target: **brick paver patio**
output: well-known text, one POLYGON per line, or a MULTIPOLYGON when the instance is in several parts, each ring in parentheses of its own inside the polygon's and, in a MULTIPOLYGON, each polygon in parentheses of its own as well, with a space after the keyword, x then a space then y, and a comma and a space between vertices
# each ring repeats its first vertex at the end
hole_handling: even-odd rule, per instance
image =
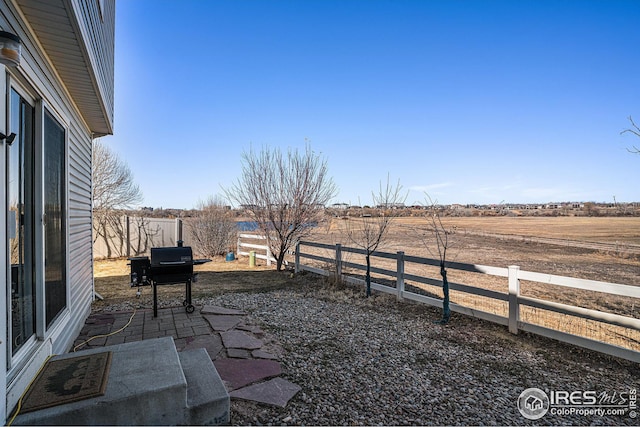
POLYGON ((276 382, 269 380, 281 374, 278 357, 263 346, 263 331, 257 326, 246 323, 244 313, 216 306, 197 307, 193 313, 187 313, 182 306, 159 309, 157 318, 153 318, 153 309, 144 309, 133 312, 103 312, 90 315, 74 344, 75 351, 169 336, 173 337, 177 351, 205 347, 232 397, 271 405, 284 406, 301 388, 279 377, 276 382), (247 372, 252 373, 247 381, 247 372), (283 381, 288 386, 282 387, 283 381))

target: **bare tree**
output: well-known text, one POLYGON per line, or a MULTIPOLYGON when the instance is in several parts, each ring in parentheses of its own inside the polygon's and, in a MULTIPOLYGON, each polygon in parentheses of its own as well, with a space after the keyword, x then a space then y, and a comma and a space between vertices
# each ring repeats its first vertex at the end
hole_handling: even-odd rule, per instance
POLYGON ((206 201, 200 201, 197 206, 198 211, 194 217, 189 219, 187 224, 194 242, 196 251, 203 256, 211 257, 225 253, 233 243, 237 233, 237 226, 235 220, 231 217, 230 210, 226 207, 222 198, 215 196, 209 196, 206 201))
POLYGON ((95 140, 93 144, 92 165, 93 200, 93 217, 94 243, 99 237, 103 239, 107 247, 107 257, 112 256, 113 236, 122 236, 124 232, 120 218, 124 209, 128 209, 142 201, 142 194, 139 188, 134 182, 132 173, 126 162, 122 161, 113 151, 99 140, 95 140))
POLYGON ((597 206, 596 203, 592 202, 586 202, 585 201, 583 210, 587 216, 591 217, 600 215, 600 211, 597 206))
POLYGON ((450 239, 452 232, 446 229, 442 222, 440 212, 437 205, 437 202, 432 200, 430 196, 426 195, 428 206, 428 211, 429 227, 426 234, 422 234, 420 237, 424 246, 429 252, 433 256, 437 255, 439 261, 440 273, 442 279, 443 299, 443 310, 442 319, 437 323, 446 324, 450 319, 451 314, 450 307, 449 282, 448 282, 446 265, 448 252, 451 246, 450 239), (435 240, 435 250, 431 249, 433 240, 435 240))
MULTIPOLYGON (((628 119, 633 127, 624 130, 620 133, 622 134, 626 133, 630 133, 640 138, 640 128, 636 125, 631 116, 629 116, 628 119)), ((634 145, 633 144, 632 148, 628 148, 627 150, 632 153, 639 154, 640 154, 640 148, 639 148, 634 145)))
POLYGON ((257 223, 259 229, 267 238, 267 243, 276 259, 276 266, 278 271, 282 270, 285 255, 299 240, 310 233, 310 227, 324 220, 325 205, 337 194, 337 188, 328 173, 327 162, 320 155, 314 153, 308 145, 304 152, 289 149, 285 157, 278 148, 263 148, 258 154, 252 150, 243 153, 242 175, 231 188, 224 190, 228 199, 246 209, 257 223))
POLYGON ((404 203, 406 196, 402 191, 402 187, 399 182, 394 186, 391 185, 388 176, 385 187, 381 183, 377 194, 372 192, 373 205, 377 207, 380 212, 369 213, 365 213, 365 208, 360 208, 361 213, 358 218, 349 218, 347 225, 346 231, 348 239, 357 247, 364 250, 366 261, 366 271, 365 280, 367 297, 371 296, 371 266, 370 257, 384 241, 390 224, 396 213, 395 208, 400 204, 404 203))
POLYGON ((93 191, 93 205, 94 209, 126 209, 141 202, 142 200, 142 194, 138 186, 134 182, 132 173, 126 162, 120 159, 117 154, 99 140, 95 140, 93 144, 93 162, 92 169, 93 191))

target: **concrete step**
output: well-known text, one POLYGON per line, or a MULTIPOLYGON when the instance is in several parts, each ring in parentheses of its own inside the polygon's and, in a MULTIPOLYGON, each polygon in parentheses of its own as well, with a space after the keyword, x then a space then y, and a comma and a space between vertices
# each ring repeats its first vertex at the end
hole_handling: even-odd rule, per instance
POLYGON ((230 419, 230 397, 206 349, 200 348, 178 353, 181 364, 187 383, 187 418, 186 423, 190 425, 213 425, 228 424, 230 419))
POLYGON ((201 354, 190 354, 180 357, 171 336, 155 339, 115 345, 56 356, 55 359, 71 358, 78 355, 109 351, 113 353, 106 390, 103 396, 92 398, 18 415, 13 424, 18 425, 178 425, 228 422, 229 406, 227 393, 209 358, 205 361, 201 354), (203 393, 216 395, 209 400, 217 403, 209 409, 203 393), (224 396, 218 391, 221 386, 226 396, 226 420, 221 418, 224 413, 224 396))

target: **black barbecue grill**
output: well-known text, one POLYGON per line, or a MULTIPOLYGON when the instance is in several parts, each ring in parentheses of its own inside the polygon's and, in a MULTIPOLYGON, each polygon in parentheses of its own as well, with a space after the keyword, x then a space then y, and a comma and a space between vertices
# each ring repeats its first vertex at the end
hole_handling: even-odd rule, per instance
POLYGON ((193 271, 193 266, 203 264, 212 260, 209 259, 193 259, 191 247, 184 246, 180 240, 177 247, 160 247, 151 249, 151 259, 145 256, 129 258, 131 270, 131 287, 148 286, 153 286, 153 301, 154 317, 157 317, 157 285, 185 284, 185 299, 183 304, 187 313, 192 313, 194 309, 191 296, 191 283, 196 281, 197 275, 193 271))

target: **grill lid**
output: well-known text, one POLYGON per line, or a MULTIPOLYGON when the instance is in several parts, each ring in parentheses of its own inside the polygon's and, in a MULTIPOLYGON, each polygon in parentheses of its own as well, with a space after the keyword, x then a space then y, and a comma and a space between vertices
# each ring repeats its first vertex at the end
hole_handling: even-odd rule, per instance
POLYGON ((151 248, 151 267, 174 266, 184 265, 193 266, 193 256, 191 247, 160 247, 156 248, 151 248))

